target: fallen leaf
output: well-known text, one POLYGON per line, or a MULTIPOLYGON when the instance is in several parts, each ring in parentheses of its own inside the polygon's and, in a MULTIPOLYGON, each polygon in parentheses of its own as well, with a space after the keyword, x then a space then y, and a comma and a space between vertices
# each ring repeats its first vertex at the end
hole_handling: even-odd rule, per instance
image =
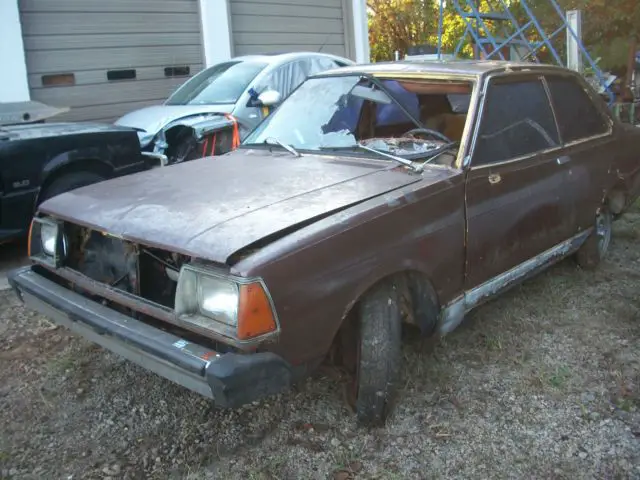
POLYGON ((333 473, 333 480, 350 480, 353 478, 350 472, 348 472, 345 470, 339 470, 333 473))
POLYGON ((321 444, 304 439, 297 439, 291 438, 287 440, 287 445, 297 446, 316 452, 320 453, 325 451, 324 447, 321 444))

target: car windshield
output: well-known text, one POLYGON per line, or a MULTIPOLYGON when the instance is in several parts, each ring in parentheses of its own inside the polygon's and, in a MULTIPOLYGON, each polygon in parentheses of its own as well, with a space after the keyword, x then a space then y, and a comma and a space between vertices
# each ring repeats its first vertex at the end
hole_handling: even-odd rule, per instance
POLYGON ((236 103, 242 94, 253 80, 268 64, 254 61, 231 61, 215 65, 199 73, 189 80, 171 95, 165 103, 167 105, 197 105, 230 104, 236 103))
POLYGON ((373 80, 359 75, 310 78, 295 91, 245 139, 244 146, 268 143, 271 138, 296 149, 309 151, 358 150, 361 145, 395 155, 406 156, 427 156, 437 153, 442 147, 456 144, 461 139, 472 87, 470 83, 443 81, 408 81, 392 79, 373 80))

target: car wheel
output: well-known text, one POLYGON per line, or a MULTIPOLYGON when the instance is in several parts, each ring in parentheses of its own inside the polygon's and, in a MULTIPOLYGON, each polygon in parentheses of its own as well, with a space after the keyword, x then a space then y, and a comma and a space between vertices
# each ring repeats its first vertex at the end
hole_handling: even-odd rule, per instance
POLYGON ((354 378, 356 403, 356 412, 359 424, 372 426, 382 424, 390 412, 398 384, 402 357, 401 352, 401 311, 397 287, 391 282, 383 282, 368 292, 361 302, 359 310, 357 344, 357 370, 354 378))
POLYGON ((73 173, 64 174, 57 178, 42 191, 38 201, 41 203, 48 199, 66 192, 105 180, 105 178, 95 173, 89 172, 71 172, 73 173))
POLYGON ((604 205, 597 214, 595 222, 594 231, 577 252, 577 259, 578 263, 582 268, 589 269, 595 268, 607 254, 611 242, 612 234, 612 215, 609 209, 604 205))

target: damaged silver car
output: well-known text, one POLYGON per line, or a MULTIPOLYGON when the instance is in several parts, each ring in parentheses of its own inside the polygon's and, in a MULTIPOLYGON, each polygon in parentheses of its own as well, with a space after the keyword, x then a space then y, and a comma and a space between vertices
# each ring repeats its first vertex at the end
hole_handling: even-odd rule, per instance
POLYGON ((223 154, 235 149, 246 135, 285 98, 309 76, 323 71, 354 64, 351 60, 328 54, 307 52, 285 54, 241 56, 215 65, 200 72, 183 84, 161 105, 147 107, 127 114, 116 121, 117 125, 135 128, 138 132, 142 150, 148 154, 161 158, 164 164, 172 164, 207 156, 223 154))

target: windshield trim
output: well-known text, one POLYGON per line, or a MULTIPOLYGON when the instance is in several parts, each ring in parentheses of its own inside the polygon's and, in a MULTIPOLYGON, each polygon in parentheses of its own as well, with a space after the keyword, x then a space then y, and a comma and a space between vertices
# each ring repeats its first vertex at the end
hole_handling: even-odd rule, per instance
POLYGON ((372 78, 377 78, 383 80, 423 80, 427 81, 434 80, 449 80, 457 82, 476 82, 482 76, 474 74, 448 73, 437 73, 429 71, 421 72, 391 71, 370 72, 360 71, 342 71, 348 69, 345 67, 334 71, 326 71, 317 73, 308 77, 308 79, 323 78, 333 78, 349 76, 356 76, 372 78))
MULTIPOLYGON (((465 162, 472 148, 472 143, 470 137, 473 133, 479 112, 479 103, 482 96, 482 88, 481 78, 477 75, 420 73, 408 72, 399 73, 391 72, 385 72, 378 75, 374 73, 342 71, 338 73, 321 72, 308 77, 289 93, 288 97, 312 79, 350 77, 367 78, 380 87, 391 99, 419 128, 426 128, 410 114, 406 110, 384 86, 380 81, 385 80, 398 80, 407 79, 428 81, 433 80, 451 80, 469 83, 471 87, 471 94, 462 139, 458 144, 456 159, 450 167, 461 170, 467 169, 469 165, 465 162)), ((304 154, 327 156, 336 156, 337 152, 332 152, 328 150, 316 150, 300 148, 295 148, 304 154)), ((372 159, 372 155, 367 155, 362 150, 339 152, 339 156, 346 156, 372 159)), ((247 144, 241 143, 237 149, 263 148, 260 144, 253 143, 247 144)), ((247 134, 245 138, 250 138, 263 122, 258 122, 247 134)), ((284 102, 281 102, 270 115, 274 114, 284 102)), ((440 166, 436 164, 428 163, 431 167, 440 166)), ((382 161, 379 157, 376 161, 382 161)))

